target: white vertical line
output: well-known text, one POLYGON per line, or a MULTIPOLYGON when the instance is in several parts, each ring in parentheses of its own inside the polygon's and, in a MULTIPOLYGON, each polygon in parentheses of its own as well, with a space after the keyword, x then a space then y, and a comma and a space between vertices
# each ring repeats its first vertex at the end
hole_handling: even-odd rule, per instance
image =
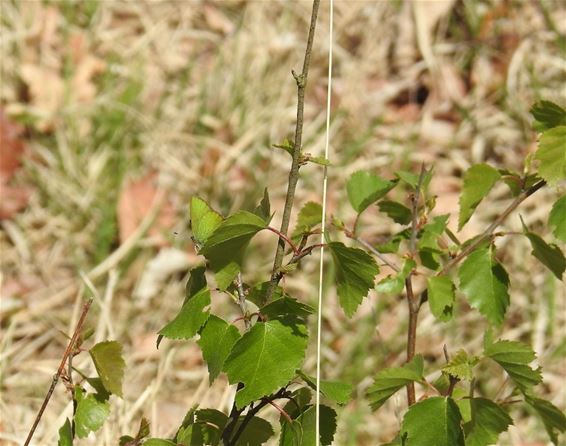
MULTIPOLYGON (((323 184, 321 234, 321 241, 319 273, 319 289, 317 319, 317 350, 316 373, 316 438, 316 446, 320 446, 320 392, 321 358, 321 337, 322 315, 322 306, 324 254, 324 249, 326 226, 326 210, 328 177, 327 172, 327 165, 324 165, 323 184)), ((327 98, 326 117, 326 136, 324 156, 327 161, 329 157, 330 125, 332 78, 333 21, 333 0, 329 0, 330 9, 329 28, 328 70, 327 98)))

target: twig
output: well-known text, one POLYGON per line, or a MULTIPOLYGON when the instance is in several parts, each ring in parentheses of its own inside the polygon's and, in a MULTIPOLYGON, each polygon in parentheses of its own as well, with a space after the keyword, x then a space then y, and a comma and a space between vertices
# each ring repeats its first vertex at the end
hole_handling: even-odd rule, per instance
MULTIPOLYGON (((302 70, 301 74, 292 73, 297 85, 297 116, 293 149, 292 162, 288 179, 288 185, 279 233, 279 240, 276 251, 269 285, 266 291, 266 301, 270 300, 277 285, 283 275, 280 270, 285 252, 285 238, 288 233, 295 192, 299 176, 299 169, 301 161, 302 137, 304 122, 304 109, 305 93, 318 13, 320 0, 314 0, 313 5, 302 70)), ((230 415, 230 421, 223 432, 222 439, 225 446, 234 445, 255 412, 265 405, 263 400, 259 405, 249 410, 234 437, 229 439, 242 411, 237 409, 234 402, 230 415)), ((295 248, 293 253, 297 253, 295 248)))
POLYGON ((250 408, 246 414, 241 424, 231 440, 230 438, 229 443, 224 442, 226 446, 230 446, 235 445, 248 424, 255 415, 257 413, 264 407, 269 404, 271 404, 275 400, 284 397, 287 391, 285 387, 280 389, 274 394, 262 399, 258 405, 250 408))
MULTIPOLYGON (((546 185, 546 181, 540 181, 516 197, 514 201, 500 214, 498 218, 487 227, 480 235, 476 236, 475 240, 468 245, 457 255, 448 262, 444 266, 440 271, 436 273, 436 276, 444 275, 454 267, 462 260, 472 253, 475 249, 489 238, 493 236, 495 231, 505 220, 524 200, 546 185)), ((419 307, 427 301, 428 297, 428 290, 425 289, 421 294, 419 300, 419 307)))
POLYGON ((236 277, 236 281, 238 296, 238 301, 243 317, 245 325, 247 331, 250 327, 250 322, 247 316, 246 299, 245 292, 243 288, 243 283, 241 273, 239 272, 236 277))
POLYGON ((66 366, 68 357, 72 352, 80 334, 83 325, 86 319, 86 317, 92 303, 92 299, 89 299, 84 305, 81 315, 78 321, 72 337, 64 353, 57 371, 55 375, 53 376, 51 385, 45 398, 36 417, 25 442, 24 441, 24 446, 28 446, 40 421, 44 411, 46 408, 58 381, 66 366))
POLYGON ((293 251, 295 255, 299 252, 297 248, 289 237, 281 232, 275 228, 268 226, 266 229, 276 234, 282 239, 290 246, 293 251))
MULTIPOLYGON (((412 285, 412 279, 413 271, 411 271, 405 280, 405 284, 409 314, 409 323, 407 337, 407 362, 411 361, 415 355, 419 306, 419 302, 416 302, 412 285)), ((418 212, 421 190, 425 175, 427 172, 423 163, 414 193, 411 198, 412 207, 411 212, 412 217, 410 245, 410 254, 413 259, 416 254, 417 246, 416 242, 418 229, 418 212)), ((415 386, 412 382, 407 385, 407 399, 409 407, 416 402, 415 386)))
POLYGON ((455 257, 447 263, 437 275, 441 275, 445 274, 467 256, 492 235, 495 230, 502 224, 512 211, 513 211, 527 198, 546 185, 546 181, 540 181, 519 195, 515 199, 499 216, 496 220, 492 223, 472 242, 468 245, 455 257))
MULTIPOLYGON (((297 116, 293 149, 292 165, 289 174, 288 185, 280 230, 282 234, 286 235, 289 228, 291 214, 293 206, 295 191, 299 176, 299 169, 302 147, 302 138, 304 122, 304 112, 305 92, 315 32, 320 0, 314 0, 302 70, 301 74, 292 73, 297 85, 297 116)), ((266 295, 268 301, 271 297, 277 284, 281 278, 280 269, 283 261, 285 244, 280 238, 276 251, 270 283, 266 295)))
POLYGON ((277 404, 275 402, 271 401, 269 401, 269 404, 275 408, 291 425, 293 421, 287 412, 277 404))
MULTIPOLYGON (((231 443, 230 438, 232 433, 241 414, 245 408, 239 409, 237 407, 235 401, 234 402, 229 416, 230 420, 224 429, 222 435, 222 441, 225 446, 230 446, 234 443, 231 443)), ((242 389, 244 385, 242 383, 238 383, 236 392, 242 389)))
MULTIPOLYGON (((415 354, 416 344, 416 335, 418 319, 418 307, 416 310, 413 304, 414 298, 411 275, 405 279, 405 284, 407 296, 407 302, 409 310, 409 322, 407 338, 407 362, 410 362, 413 358, 415 354)), ((408 405, 410 406, 416 402, 416 397, 414 383, 410 382, 407 386, 407 397, 408 405)))
POLYGON ((379 259, 396 272, 400 272, 400 268, 372 246, 372 245, 365 240, 357 236, 353 239, 363 246, 379 259))
POLYGON ((423 165, 421 165, 421 169, 417 185, 416 185, 414 194, 412 195, 411 200, 412 207, 411 212, 412 219, 411 220, 411 229, 410 248, 410 252, 413 257, 416 252, 416 244, 418 229, 418 206, 420 198, 421 189, 425 174, 427 173, 423 163, 423 165))
POLYGON ((319 248, 320 248, 326 245, 323 244, 315 244, 307 247, 301 250, 291 258, 287 264, 287 266, 291 265, 292 264, 297 263, 303 258, 306 256, 311 254, 314 249, 319 248))

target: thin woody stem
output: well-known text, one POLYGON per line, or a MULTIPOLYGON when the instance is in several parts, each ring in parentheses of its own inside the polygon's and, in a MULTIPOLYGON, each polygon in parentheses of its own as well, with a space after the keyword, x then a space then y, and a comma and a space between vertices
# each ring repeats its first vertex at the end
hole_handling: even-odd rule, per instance
POLYGON ((79 337, 88 312, 92 303, 92 299, 89 299, 84 305, 79 319, 72 337, 64 353, 57 371, 55 375, 53 376, 51 385, 43 402, 31 428, 26 440, 23 446, 28 446, 40 421, 55 388, 67 364, 67 360, 74 348, 79 337))
POLYGON ((304 248, 292 257, 287 264, 287 265, 291 265, 298 262, 303 258, 311 254, 314 249, 319 248, 320 248, 326 245, 323 244, 315 244, 304 248))
POLYGON ((246 298, 245 293, 243 286, 242 276, 239 271, 236 278, 236 282, 238 297, 238 301, 242 314, 245 325, 247 331, 250 327, 250 322, 247 316, 246 298))
MULTIPOLYGON (((300 75, 292 71, 292 73, 297 85, 297 115, 291 167, 288 179, 288 185, 279 233, 279 237, 270 280, 265 297, 266 301, 270 300, 276 287, 282 276, 281 269, 285 252, 285 243, 291 242, 287 237, 296 188, 299 177, 299 169, 301 162, 302 140, 304 121, 304 111, 305 93, 318 13, 321 0, 314 0, 302 69, 300 75)), ((234 402, 230 415, 230 421, 224 430, 222 437, 225 446, 233 446, 255 413, 268 402, 263 400, 259 405, 249 409, 245 417, 234 436, 230 438, 239 417, 242 411, 237 409, 234 402)), ((297 254, 296 248, 290 243, 293 248, 294 254, 297 254)))
POLYGON ((459 263, 459 262, 466 257, 491 236, 498 227, 502 224, 512 211, 513 211, 527 198, 546 185, 546 181, 540 181, 531 187, 517 196, 509 206, 500 214, 498 218, 485 229, 481 235, 468 245, 455 257, 447 263, 437 275, 443 275, 459 263))
MULTIPOLYGON (((273 404, 274 400, 284 397, 287 392, 286 388, 281 388, 278 392, 268 397, 262 399, 256 406, 250 407, 238 429, 231 440, 226 444, 230 446, 235 445, 248 424, 255 415, 264 407, 269 404, 273 404)), ((239 412, 238 417, 243 411, 243 410, 239 412)))
MULTIPOLYGON (((415 298, 412 283, 412 279, 413 271, 411 271, 405 281, 406 294, 409 313, 409 323, 407 337, 407 362, 411 361, 415 355, 417 332, 419 305, 415 298)), ((412 217, 410 245, 410 254, 411 258, 415 258, 417 247, 416 243, 418 230, 418 211, 422 185, 424 180, 424 177, 427 172, 423 163, 420 174, 414 193, 411 198, 412 207, 411 212, 412 217)), ((414 383, 407 384, 407 399, 409 407, 416 402, 416 397, 414 383)))
POLYGON ((266 229, 276 234, 288 244, 291 248, 292 249, 294 254, 298 254, 299 250, 298 249, 289 237, 285 234, 284 234, 275 228, 268 226, 266 229))
POLYGON ((355 237, 353 239, 363 246, 374 255, 392 269, 396 272, 400 272, 400 268, 372 246, 369 242, 360 237, 355 237))
MULTIPOLYGON (((315 32, 320 0, 314 0, 312 10, 311 18, 302 70, 299 75, 293 71, 292 73, 297 85, 297 115, 293 151, 292 163, 289 174, 288 181, 288 185, 280 230, 280 233, 286 235, 288 232, 296 187, 299 177, 299 171, 302 147, 302 140, 304 121, 304 112, 305 92, 315 32)), ((280 239, 276 251, 270 283, 266 294, 266 300, 270 299, 278 282, 281 278, 280 269, 283 262, 285 244, 284 240, 280 239)))

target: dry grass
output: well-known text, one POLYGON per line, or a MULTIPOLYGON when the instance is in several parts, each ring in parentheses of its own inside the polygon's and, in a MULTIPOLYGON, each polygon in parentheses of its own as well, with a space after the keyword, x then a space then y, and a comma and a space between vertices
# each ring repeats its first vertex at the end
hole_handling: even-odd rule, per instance
MULTIPOLYGON (((196 345, 167 342, 156 352, 155 333, 177 310, 183 291, 183 276, 196 261, 186 228, 185 205, 192 194, 201 194, 225 213, 252 205, 269 185, 274 210, 281 209, 289 161, 286 153, 269 148, 293 132, 296 90, 289 71, 300 64, 310 9, 310 2, 52 1, 1 0, 2 107, 26 125, 24 163, 13 182, 34 189, 25 210, 1 222, 2 304, 0 443, 11 445, 23 442, 67 341, 85 296, 95 297, 88 323, 95 329, 94 340, 117 339, 125 345, 127 369, 125 399, 114 401, 111 418, 96 436, 77 444, 116 445, 118 436, 135 431, 142 413, 150 419, 153 435, 169 435, 192 404, 228 410, 233 391, 222 378, 209 389, 207 371, 196 345), (144 220, 120 204, 124 198, 154 205, 144 220), (128 195, 133 178, 146 185, 141 195, 128 195)), ((539 97, 565 100, 566 63, 557 32, 566 34, 566 10, 562 1, 336 1, 335 19, 336 40, 329 206, 333 213, 350 222, 353 216, 345 200, 344 181, 355 170, 369 167, 388 177, 397 168, 412 168, 424 162, 435 167, 434 192, 439 195, 437 213, 456 213, 461 172, 472 163, 484 162, 521 170, 523 157, 533 151, 535 136, 530 129, 529 106, 539 97)), ((328 287, 324 316, 323 372, 326 377, 343 379, 356 384, 355 400, 341 411, 337 445, 372 445, 389 440, 398 427, 404 404, 401 394, 373 415, 361 397, 377 369, 402 362, 406 309, 397 299, 372 295, 353 320, 347 320, 335 303, 334 291, 328 287)), ((512 305, 503 330, 507 338, 524 340, 535 346, 547 385, 541 391, 563 410, 566 406, 564 387, 566 296, 561 284, 529 256, 524 240, 501 240, 502 252, 512 280, 512 305)), ((461 303, 459 321, 439 327, 427 310, 421 314, 418 349, 431 363, 442 361, 442 345, 478 351, 487 323, 461 303)), ((305 151, 321 154, 324 136, 327 10, 322 9, 306 105, 305 151)), ((35 445, 56 445, 57 431, 72 409, 63 386, 58 386, 35 437, 35 445)), ((501 445, 546 444, 540 422, 515 410, 516 425, 501 437, 501 445)), ((519 210, 529 226, 540 229, 558 192, 547 188, 519 210)), ((316 296, 316 261, 311 259, 284 286, 308 302, 316 296)), ((504 188, 495 190, 465 230, 464 236, 478 232, 508 201, 504 188)), ((269 237, 254 245, 245 278, 252 283, 268 270, 274 241, 269 237)), ((321 169, 304 167, 297 203, 320 199, 321 169)), ((373 240, 391 232, 391 222, 368 214, 365 235, 373 240)), ((216 311, 237 314, 221 296, 216 296, 216 311)), ((520 230, 517 212, 505 223, 509 229, 520 230)), ((86 356, 76 364, 91 372, 86 356)), ((494 379, 484 390, 491 391, 502 383, 494 379)), ((315 367, 311 354, 306 367, 315 367)))

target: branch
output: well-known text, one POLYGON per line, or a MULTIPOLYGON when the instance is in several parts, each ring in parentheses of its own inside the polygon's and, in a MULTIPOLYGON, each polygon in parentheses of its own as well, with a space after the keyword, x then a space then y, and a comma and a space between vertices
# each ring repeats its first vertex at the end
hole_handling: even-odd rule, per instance
MULTIPOLYGON (((448 262, 436 275, 437 276, 444 275, 475 250, 480 245, 485 241, 492 236, 495 231, 516 208, 525 200, 540 189, 546 185, 545 181, 541 180, 515 198, 504 211, 500 214, 498 218, 487 227, 480 235, 476 236, 475 240, 468 245, 455 257, 448 262)), ((425 289, 420 295, 419 304, 419 308, 428 298, 428 290, 425 289)))
MULTIPOLYGON (((238 410, 235 401, 234 401, 229 417, 230 421, 223 430, 222 437, 223 444, 226 446, 229 446, 233 444, 230 440, 231 435, 242 412, 243 412, 244 408, 238 410)), ((236 392, 243 388, 245 386, 241 383, 238 383, 236 392)))
POLYGON ((70 356, 77 342, 88 312, 92 303, 92 299, 89 299, 84 305, 81 315, 78 321, 72 337, 64 353, 57 371, 55 375, 53 376, 51 385, 45 398, 35 419, 31 429, 23 446, 28 446, 40 421, 55 388, 66 366, 68 357, 70 356))
MULTIPOLYGON (((420 305, 415 299, 412 284, 412 279, 413 271, 411 271, 405 280, 405 284, 409 314, 409 320, 407 338, 407 362, 411 361, 415 354, 416 346, 418 315, 420 305)), ((418 217, 418 212, 421 189, 426 171, 423 163, 420 173, 417 185, 416 185, 414 194, 412 194, 411 201, 412 205, 411 212, 412 217, 410 245, 410 256, 414 259, 417 249, 418 217)), ((416 397, 414 383, 407 384, 407 399, 409 407, 416 402, 416 397)))
POLYGON ((412 217, 411 224, 410 253, 414 257, 416 250, 416 242, 418 230, 418 206, 420 197, 421 189, 425 174, 427 173, 423 163, 422 165, 420 173, 417 185, 416 185, 414 194, 412 194, 411 199, 412 208, 411 213, 412 217))
POLYGON ((238 295, 238 301, 243 317, 245 325, 247 331, 250 327, 250 322, 247 316, 246 299, 245 292, 243 288, 243 285, 241 272, 239 272, 236 278, 237 291, 238 295))
MULTIPOLYGON (((252 407, 246 414, 241 424, 231 440, 225 445, 227 446, 231 446, 236 444, 239 438, 251 420, 261 409, 267 405, 272 404, 274 400, 284 397, 287 391, 285 387, 280 389, 274 394, 262 399, 260 403, 256 406, 252 407)), ((275 405, 276 408, 279 407, 275 405)))
POLYGON ((304 248, 297 253, 291 258, 287 264, 287 266, 297 263, 303 258, 311 254, 313 250, 317 248, 321 248, 327 245, 323 244, 315 244, 304 248))
MULTIPOLYGON (((301 156, 304 113, 305 89, 307 84, 309 68, 315 32, 320 0, 314 0, 303 65, 301 75, 291 71, 297 83, 297 116, 293 149, 293 155, 291 168, 289 173, 288 186, 282 218, 280 230, 281 234, 286 235, 289 228, 291 214, 293 206, 295 191, 299 176, 299 168, 301 156)), ((281 278, 280 269, 282 265, 284 254, 285 243, 281 238, 277 246, 270 283, 267 292, 266 299, 270 299, 277 284, 281 278)))
POLYGON ((492 223, 472 242, 468 245, 455 257, 447 263, 437 275, 443 275, 451 269, 467 256, 492 235, 497 228, 502 224, 512 211, 513 211, 527 198, 546 185, 546 181, 540 181, 519 195, 515 199, 499 216, 496 220, 492 223))
POLYGON ((284 234, 275 228, 272 227, 268 225, 266 229, 276 234, 282 239, 290 246, 293 251, 295 255, 299 252, 297 247, 294 244, 290 238, 285 234, 284 234))
MULTIPOLYGON (((409 310, 409 321, 407 337, 407 362, 411 361, 415 355, 416 345, 416 337, 419 307, 415 307, 413 304, 414 300, 414 295, 412 285, 411 274, 405 280, 405 284, 407 296, 407 302, 409 310)), ((407 386, 407 397, 408 405, 410 406, 416 402, 416 397, 414 383, 410 382, 407 386)))
POLYGON ((365 240, 358 236, 352 238, 363 246, 379 259, 396 272, 400 272, 400 268, 392 262, 384 255, 378 251, 369 243, 365 240))

